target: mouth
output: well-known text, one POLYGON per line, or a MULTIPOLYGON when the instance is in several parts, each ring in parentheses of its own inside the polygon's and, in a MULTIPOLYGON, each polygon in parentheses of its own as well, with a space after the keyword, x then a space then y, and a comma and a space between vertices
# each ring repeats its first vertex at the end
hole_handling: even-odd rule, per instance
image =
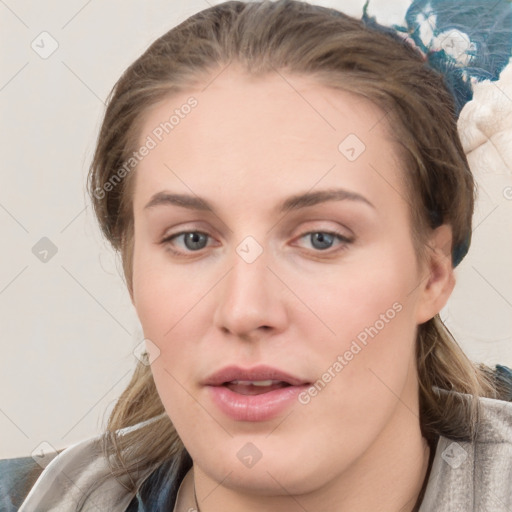
POLYGON ((312 383, 276 368, 262 365, 247 369, 235 366, 228 366, 214 373, 201 383, 208 389, 208 395, 217 408, 225 415, 235 421, 257 422, 270 420, 280 416, 297 401, 298 395, 309 387, 312 383))
POLYGON ((311 383, 299 377, 291 374, 280 369, 264 365, 260 365, 250 368, 244 368, 232 365, 223 368, 213 373, 202 382, 203 385, 216 386, 227 386, 231 389, 244 394, 257 394, 288 386, 303 386, 311 383))
POLYGON ((291 384, 287 382, 274 380, 269 379, 269 380, 252 381, 246 380, 234 380, 221 385, 235 393, 238 393, 244 395, 258 395, 270 392, 279 389, 291 386, 291 384))

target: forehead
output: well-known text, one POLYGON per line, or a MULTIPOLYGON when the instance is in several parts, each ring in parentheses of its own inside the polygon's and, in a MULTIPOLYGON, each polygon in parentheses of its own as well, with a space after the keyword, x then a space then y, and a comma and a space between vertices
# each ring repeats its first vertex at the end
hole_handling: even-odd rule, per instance
MULTIPOLYGON (((219 137, 227 134, 240 135, 239 129, 263 140, 266 134, 262 129, 268 127, 272 128, 278 124, 290 134, 311 135, 311 142, 317 142, 327 136, 329 141, 341 137, 349 127, 363 139, 368 132, 375 130, 375 135, 383 135, 388 127, 385 122, 386 113, 374 103, 361 95, 324 85, 312 76, 299 75, 276 71, 257 76, 250 75, 233 64, 204 78, 201 84, 163 99, 144 113, 141 135, 150 134, 162 123, 169 120, 173 113, 183 108, 192 95, 198 104, 191 110, 190 114, 180 115, 179 125, 193 124, 196 137, 204 139, 205 133, 214 124, 217 129, 207 132, 208 139, 216 143, 219 137), (191 120, 186 123, 182 122, 188 116, 191 120)), ((176 124, 172 130, 172 139, 177 140, 185 128, 176 124)))
POLYGON ((156 144, 138 165, 136 193, 145 197, 172 182, 182 190, 200 182, 210 190, 258 187, 261 192, 277 186, 312 186, 321 179, 326 186, 346 181, 357 189, 383 185, 381 173, 395 181, 398 161, 384 111, 369 100, 357 94, 325 86, 313 78, 276 72, 257 77, 251 76, 234 67, 228 67, 202 84, 166 98, 147 111, 141 124, 139 147, 150 138, 156 144))

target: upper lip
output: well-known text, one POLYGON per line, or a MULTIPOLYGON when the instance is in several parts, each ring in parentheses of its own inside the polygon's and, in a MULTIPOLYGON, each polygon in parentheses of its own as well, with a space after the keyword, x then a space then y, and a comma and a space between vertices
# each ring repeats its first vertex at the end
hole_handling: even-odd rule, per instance
POLYGON ((250 368, 243 368, 231 365, 223 368, 213 373, 203 381, 203 385, 217 386, 236 380, 256 381, 269 380, 282 381, 291 385, 301 385, 308 384, 309 382, 276 368, 264 365, 261 365, 250 368))

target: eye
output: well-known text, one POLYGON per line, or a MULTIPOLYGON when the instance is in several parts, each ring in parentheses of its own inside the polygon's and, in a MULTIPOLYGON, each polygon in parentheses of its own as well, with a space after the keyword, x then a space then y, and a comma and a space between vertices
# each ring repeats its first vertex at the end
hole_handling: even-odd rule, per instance
MULTIPOLYGON (((181 239, 185 247, 185 251, 195 252, 199 251, 207 246, 208 239, 210 238, 208 234, 198 231, 185 231, 183 232, 177 233, 163 239, 161 243, 170 246, 175 245, 175 241, 181 239)), ((175 251, 171 248, 172 252, 181 253, 180 251, 175 251)))
POLYGON ((342 248, 353 241, 353 240, 341 234, 336 232, 326 231, 310 231, 300 236, 299 239, 309 237, 311 244, 314 248, 320 251, 324 251, 331 248, 333 244, 336 239, 341 242, 342 248))
MULTIPOLYGON (((173 234, 163 239, 161 243, 166 246, 172 252, 179 255, 183 255, 187 253, 198 252, 208 246, 208 240, 212 238, 206 233, 199 231, 185 231, 173 234), (173 249, 176 245, 181 246, 178 250, 173 249), (181 241, 181 244, 176 242, 181 241)), ((299 240, 309 237, 309 240, 312 246, 316 251, 326 251, 331 248, 337 239, 340 243, 337 245, 341 245, 340 250, 344 249, 350 243, 354 240, 339 233, 330 231, 311 231, 305 233, 298 237, 299 240)))

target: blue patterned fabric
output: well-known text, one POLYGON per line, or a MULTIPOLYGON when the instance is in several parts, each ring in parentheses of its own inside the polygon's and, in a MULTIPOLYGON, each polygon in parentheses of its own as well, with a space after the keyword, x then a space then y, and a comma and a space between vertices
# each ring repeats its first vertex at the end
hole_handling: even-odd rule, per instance
POLYGON ((146 512, 167 511, 171 512, 176 501, 179 485, 187 472, 192 466, 192 460, 185 450, 183 460, 174 460, 164 463, 154 472, 150 476, 141 486, 125 512, 146 512), (177 472, 173 466, 175 463, 179 468, 177 472), (174 479, 170 475, 178 475, 174 479), (158 488, 158 492, 154 491, 158 488))
POLYGON ((504 397, 504 400, 512 402, 512 370, 506 366, 500 365, 496 365, 496 376, 499 381, 508 389, 508 395, 504 397))
POLYGON ((0 460, 0 512, 16 512, 24 499, 36 481, 43 469, 32 457, 21 457, 17 458, 7 459, 0 460))
MULTIPOLYGON (((455 113, 457 118, 465 104, 473 98, 473 84, 484 79, 496 81, 512 55, 512 0, 413 0, 405 15, 406 26, 396 25, 389 26, 380 25, 374 17, 369 17, 367 11, 370 1, 366 1, 363 11, 363 21, 368 26, 387 33, 401 36, 423 53, 426 63, 432 68, 442 73, 447 87, 451 92, 454 99, 455 113)), ((470 231, 464 241, 453 249, 452 260, 454 268, 460 263, 469 250, 471 239, 470 231)), ((435 220, 436 212, 433 212, 433 227, 437 227, 435 220)))
POLYGON ((498 80, 500 74, 512 55, 512 4, 510 0, 416 0, 412 2, 405 15, 406 26, 396 25, 388 27, 379 24, 375 18, 370 18, 367 13, 369 1, 364 6, 363 19, 367 24, 389 32, 392 28, 396 33, 401 34, 418 48, 425 56, 426 60, 431 67, 442 72, 455 99, 457 115, 467 102, 473 97, 472 84, 482 80, 498 80))

